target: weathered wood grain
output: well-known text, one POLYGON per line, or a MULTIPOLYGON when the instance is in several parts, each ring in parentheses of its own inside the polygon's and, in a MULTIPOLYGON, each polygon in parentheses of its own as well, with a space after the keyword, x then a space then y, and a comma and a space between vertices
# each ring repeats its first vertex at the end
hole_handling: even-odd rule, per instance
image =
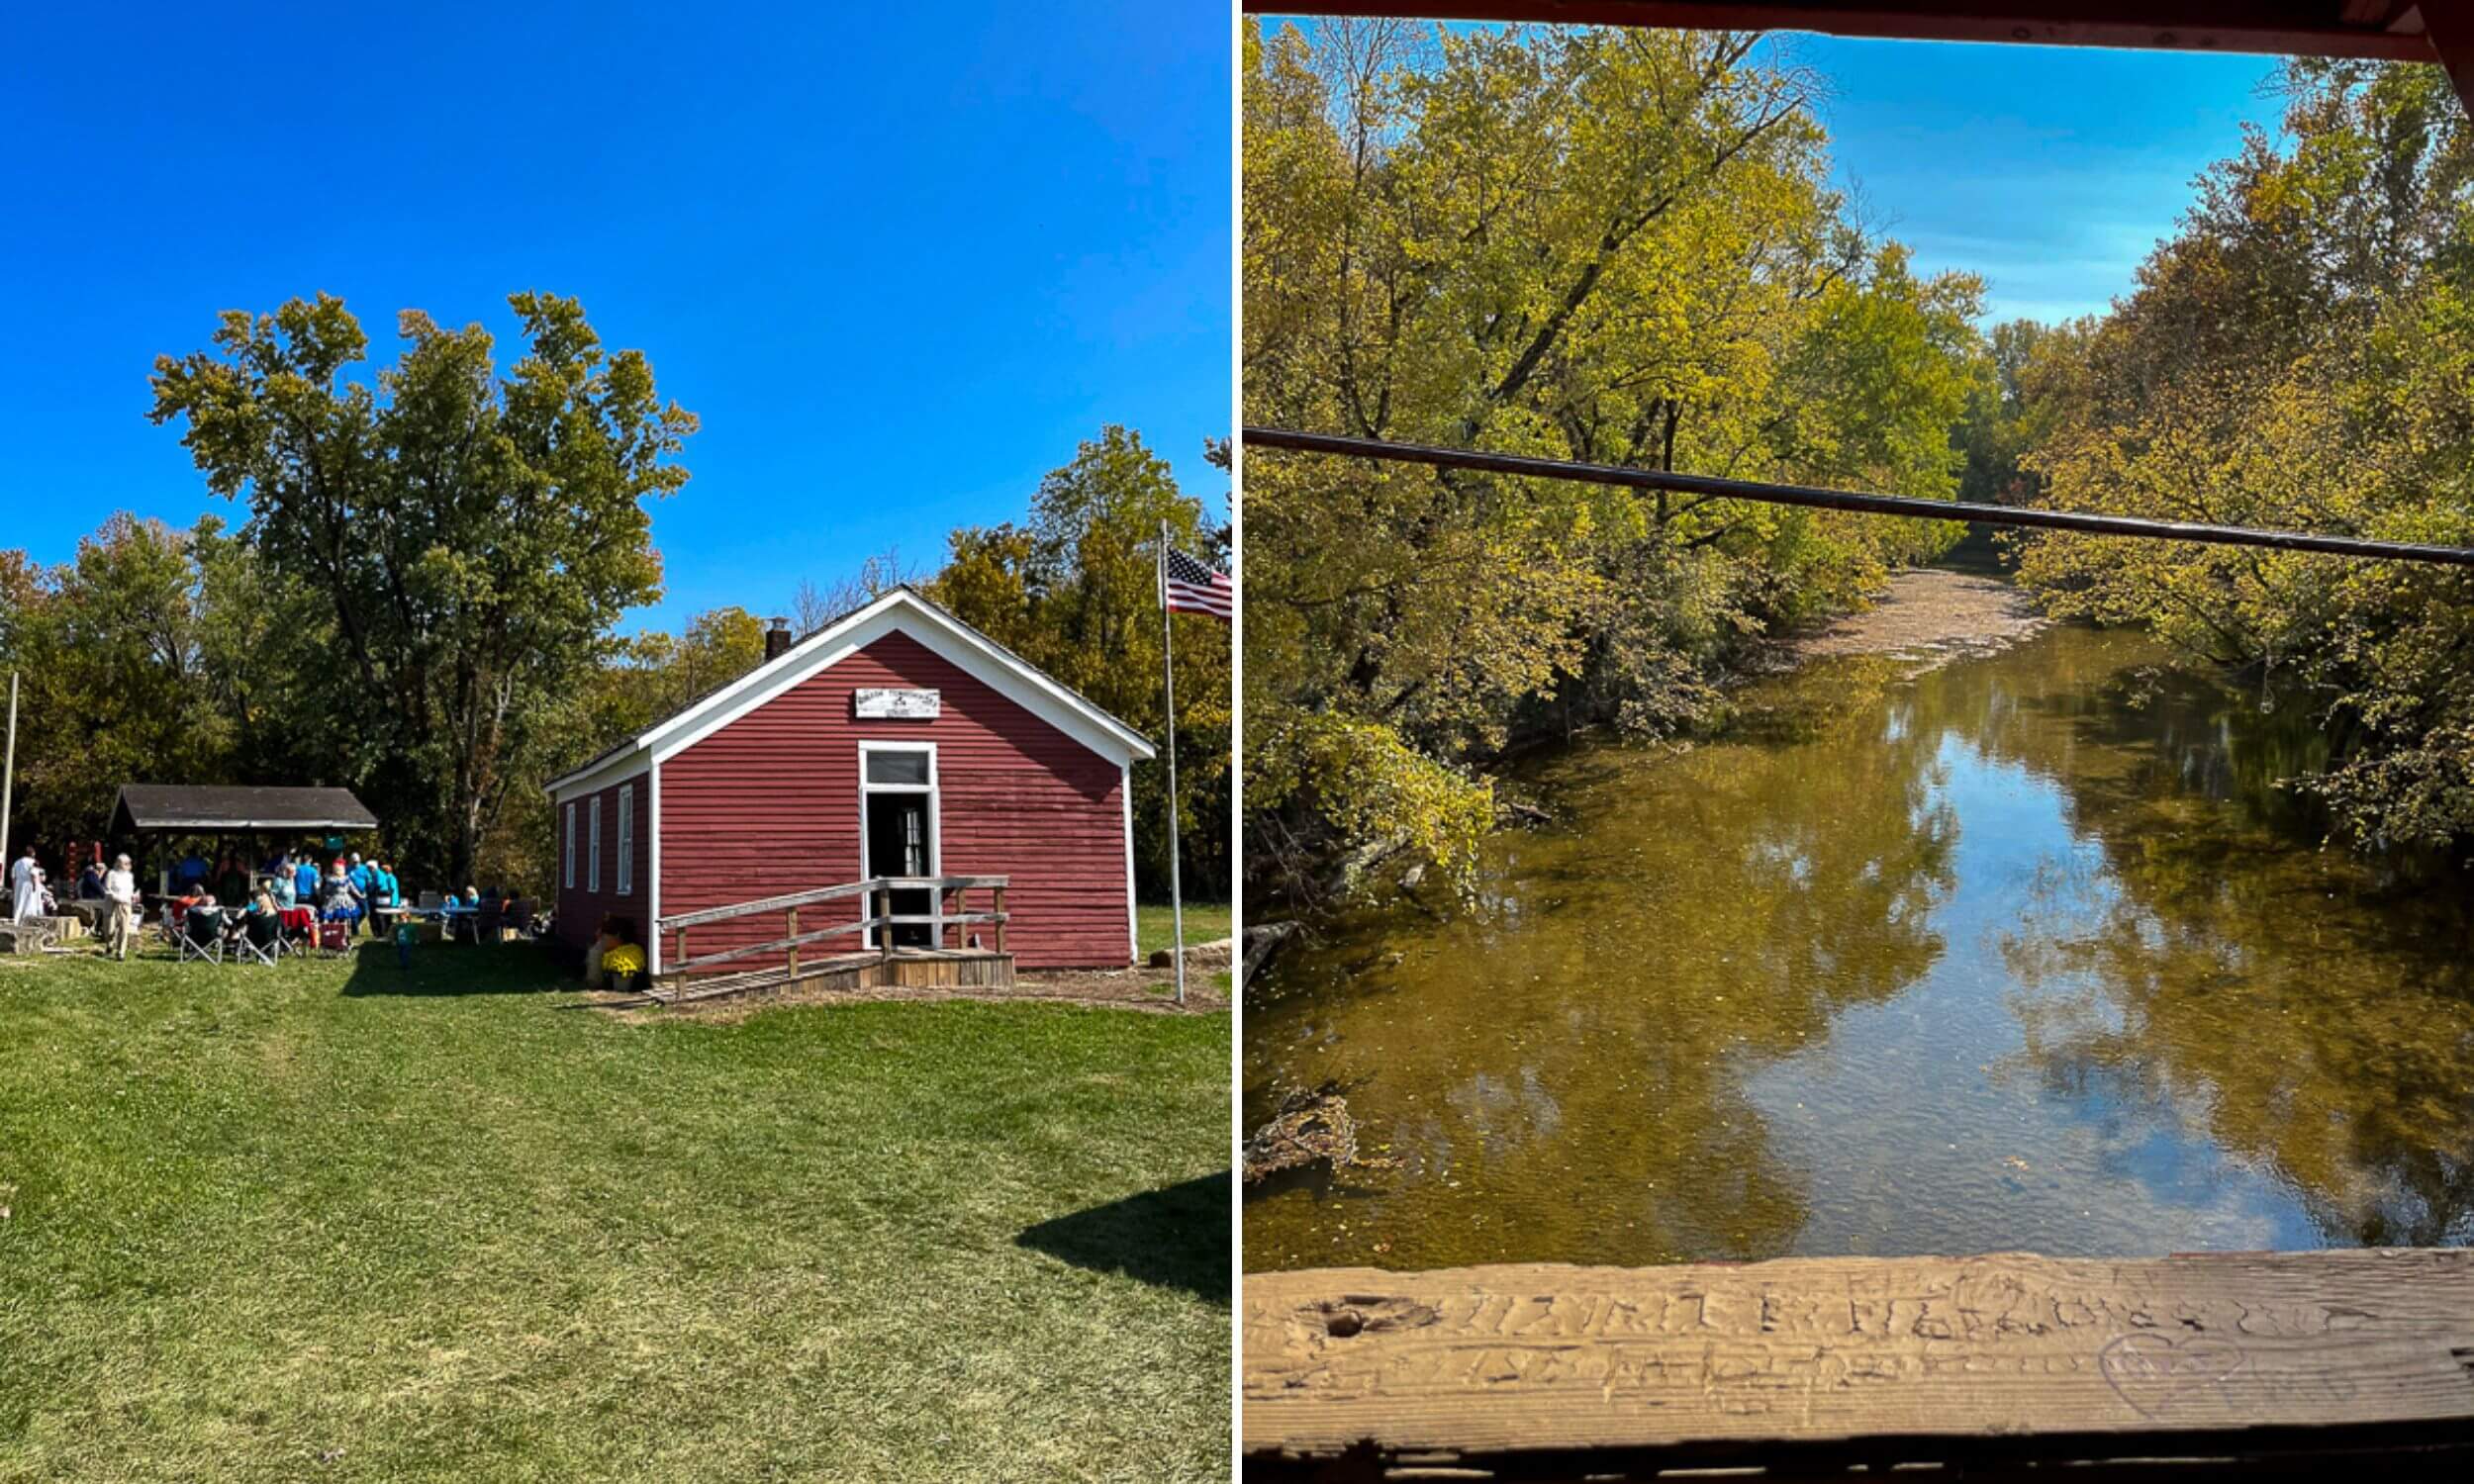
POLYGON ((1797 1445, 1864 1439, 2226 1437, 2250 1430, 2474 1423, 2474 1251, 2374 1251, 2098 1260, 2001 1254, 1964 1258, 1826 1258, 1632 1269, 1516 1264, 1397 1274, 1363 1268, 1248 1274, 1243 1290, 1242 1436, 1248 1454, 1267 1461, 1352 1457, 1432 1468, 1547 1449, 1566 1455, 1709 1444, 1797 1445))

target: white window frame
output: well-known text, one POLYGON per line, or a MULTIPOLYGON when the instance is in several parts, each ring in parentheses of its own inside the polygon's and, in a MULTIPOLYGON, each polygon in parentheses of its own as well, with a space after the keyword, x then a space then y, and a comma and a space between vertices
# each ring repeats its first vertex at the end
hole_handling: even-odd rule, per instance
POLYGON ((564 855, 563 884, 566 889, 573 889, 576 884, 576 805, 572 799, 565 804, 564 855))
POLYGON ((631 858, 634 830, 633 788, 632 782, 619 786, 618 796, 617 825, 616 895, 630 896, 632 883, 631 858))
MULTIPOLYGON (((894 741, 862 741, 858 744, 860 879, 872 879, 876 874, 870 864, 867 819, 868 799, 872 793, 924 793, 927 797, 930 853, 929 876, 942 877, 941 859, 943 840, 939 763, 935 742, 894 741), (923 753, 928 761, 926 784, 877 784, 869 781, 869 758, 876 753, 923 753)), ((942 892, 931 891, 932 942, 942 944, 942 892)), ((862 915, 873 915, 874 903, 862 903, 862 915)), ((879 946, 870 933, 868 947, 879 946)))
POLYGON ((602 798, 597 792, 589 801, 588 851, 587 862, 587 892, 594 894, 600 893, 600 854, 602 834, 602 798))

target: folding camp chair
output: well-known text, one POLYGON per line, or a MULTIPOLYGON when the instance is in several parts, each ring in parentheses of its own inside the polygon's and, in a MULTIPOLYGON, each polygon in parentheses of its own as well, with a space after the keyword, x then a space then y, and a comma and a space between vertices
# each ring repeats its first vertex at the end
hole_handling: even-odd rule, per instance
POLYGON ((232 943, 237 959, 255 961, 271 968, 288 949, 279 917, 272 913, 249 913, 242 918, 243 932, 232 943))
POLYGON ((328 919, 322 917, 314 926, 314 944, 319 953, 326 957, 349 956, 351 950, 351 936, 354 924, 349 918, 328 919))
POLYGON ((180 920, 180 931, 176 941, 181 962, 197 959, 221 963, 224 957, 223 914, 221 907, 200 905, 191 907, 180 920))

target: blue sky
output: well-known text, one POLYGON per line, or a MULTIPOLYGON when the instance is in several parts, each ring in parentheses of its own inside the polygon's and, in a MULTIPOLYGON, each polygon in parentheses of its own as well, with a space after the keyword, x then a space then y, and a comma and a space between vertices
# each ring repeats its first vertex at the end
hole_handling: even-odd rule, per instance
MULTIPOLYGON (((2018 317, 2051 320, 2104 312, 2159 238, 2170 233, 2192 198, 2191 181, 2204 167, 2238 149, 2242 121, 2275 126, 2282 106, 2259 89, 2278 70, 2277 58, 2252 55, 1841 39, 1806 33, 1781 33, 1776 42, 1785 55, 1826 75, 1831 91, 1819 111, 1831 134, 1839 183, 1851 189, 1865 225, 1916 249, 1921 270, 1967 269, 1987 278, 1986 323, 2018 317)), ((1308 23, 1302 17, 1265 17, 1266 28, 1308 23)))
POLYGON ((823 585, 889 545, 932 568, 953 525, 1019 517, 1039 478, 1110 420, 1139 428, 1191 492, 1219 504, 1226 481, 1201 458, 1201 439, 1231 432, 1230 16, 1217 5, 1066 4, 924 9, 800 5, 62 6, 15 8, 0 29, 0 281, 12 285, 0 396, 20 433, 0 486, 0 542, 56 562, 116 508, 186 523, 213 507, 173 428, 145 421, 152 357, 204 347, 219 313, 326 290, 343 296, 388 360, 399 308, 491 326, 514 359, 507 293, 532 287, 579 297, 608 343, 646 350, 661 388, 704 419, 683 458, 694 479, 653 513, 669 576, 666 602, 635 620, 669 625, 722 603, 777 612, 803 576, 823 585))
POLYGON ((1823 108, 1842 183, 1855 188, 1866 223, 1915 248, 1920 268, 1972 270, 1987 279, 1987 319, 2056 319, 2105 311, 2111 299, 2132 289, 2134 270, 2193 200, 2192 181, 2208 163, 2236 151, 2245 119, 2274 129, 2282 104, 2259 89, 2279 68, 2276 57, 2201 53, 1852 40, 1804 35, 1787 42, 1792 56, 1829 76, 1834 92, 1823 108))

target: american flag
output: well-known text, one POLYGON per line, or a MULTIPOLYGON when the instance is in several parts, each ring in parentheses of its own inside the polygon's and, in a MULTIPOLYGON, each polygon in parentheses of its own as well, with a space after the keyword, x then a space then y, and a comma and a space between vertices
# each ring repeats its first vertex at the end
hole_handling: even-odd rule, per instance
POLYGON ((1230 577, 1173 547, 1167 547, 1164 575, 1165 603, 1170 610, 1201 613, 1227 621, 1232 620, 1233 593, 1230 577))

